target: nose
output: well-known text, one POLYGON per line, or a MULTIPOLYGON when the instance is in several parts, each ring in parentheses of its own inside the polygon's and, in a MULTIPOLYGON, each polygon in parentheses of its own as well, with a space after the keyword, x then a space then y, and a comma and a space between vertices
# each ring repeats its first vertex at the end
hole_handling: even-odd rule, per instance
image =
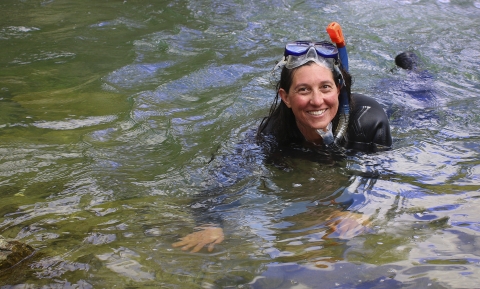
POLYGON ((318 89, 313 89, 311 96, 310 103, 312 105, 316 106, 320 106, 323 102, 323 93, 318 89))

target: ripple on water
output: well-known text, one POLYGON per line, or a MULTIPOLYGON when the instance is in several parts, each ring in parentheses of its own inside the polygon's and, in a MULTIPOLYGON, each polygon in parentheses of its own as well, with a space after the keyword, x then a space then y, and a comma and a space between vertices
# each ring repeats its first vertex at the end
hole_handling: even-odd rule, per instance
POLYGON ((91 28, 95 28, 102 29, 111 28, 115 29, 115 27, 123 25, 131 29, 138 29, 146 27, 143 23, 123 17, 119 17, 119 18, 112 20, 99 22, 95 24, 91 24, 90 26, 91 28))
POLYGON ((230 87, 246 74, 253 71, 252 67, 244 65, 225 65, 221 66, 210 66, 199 70, 173 81, 160 85, 156 90, 139 95, 139 99, 145 97, 156 102, 169 101, 177 99, 182 99, 188 101, 196 100, 198 99, 192 96, 200 92, 205 93, 206 90, 211 89, 217 89, 225 87, 230 87))
POLYGON ((414 177, 415 181, 423 184, 438 185, 455 182, 461 182, 466 181, 464 171, 477 156, 477 153, 469 148, 465 147, 463 141, 447 141, 434 143, 430 140, 425 140, 420 142, 415 146, 401 148, 392 152, 395 155, 389 164, 383 164, 383 166, 388 166, 388 169, 401 175, 414 177))
MULTIPOLYGON (((156 89, 152 91, 144 91, 134 96, 135 104, 132 115, 135 121, 152 119, 159 116, 172 115, 172 112, 180 112, 191 111, 195 109, 197 105, 201 107, 202 113, 211 117, 217 117, 219 113, 225 109, 234 99, 227 97, 231 94, 224 92, 225 89, 231 90, 234 85, 238 83, 240 79, 253 70, 252 67, 244 65, 224 65, 222 66, 209 66, 193 72, 176 80, 171 81, 161 85, 156 89), (215 102, 220 105, 208 105, 209 101, 215 102), (220 101, 226 99, 226 101, 220 101)), ((178 122, 181 120, 177 119, 174 121, 178 122)), ((160 122, 158 125, 164 126, 160 122)))
POLYGON ((146 271, 144 266, 139 263, 141 259, 140 255, 134 251, 127 248, 122 247, 112 250, 115 252, 95 255, 98 259, 106 263, 106 267, 112 271, 118 274, 132 279, 138 281, 155 280, 155 275, 152 273, 146 271))
POLYGON ((173 65, 173 62, 169 61, 164 62, 156 63, 147 63, 131 64, 116 70, 104 77, 103 80, 116 88, 126 89, 135 88, 149 83, 154 84, 158 82, 157 75, 161 73, 161 70, 169 67, 173 65))
POLYGON ((27 64, 31 64, 33 62, 43 61, 50 60, 55 60, 56 63, 64 63, 76 57, 76 53, 65 51, 46 51, 41 53, 33 54, 21 54, 12 60, 10 63, 23 65, 27 64))
POLYGON ((403 5, 407 5, 415 3, 417 3, 421 0, 395 0, 395 2, 399 2, 398 3, 403 5))
MULTIPOLYGON (((57 278, 68 272, 80 271, 84 271, 86 272, 90 270, 90 265, 84 263, 78 262, 73 262, 62 259, 59 255, 54 257, 48 257, 41 260, 31 265, 33 269, 38 270, 35 274, 37 277, 42 279, 47 278, 57 278)), ((93 288, 87 283, 79 280, 78 284, 83 284, 87 286, 84 288, 93 288)))
POLYGON ((111 115, 113 116, 100 116, 96 117, 92 116, 79 119, 69 119, 61 121, 43 121, 33 122, 33 126, 40 128, 46 129, 61 130, 68 130, 98 125, 112 122, 116 120, 118 116, 111 115))
POLYGON ((140 40, 135 40, 133 43, 138 56, 138 60, 142 60, 148 53, 161 51, 165 51, 169 52, 164 56, 176 62, 181 62, 186 59, 178 56, 192 57, 204 53, 208 53, 209 48, 202 44, 198 45, 195 43, 204 41, 203 32, 200 30, 191 28, 181 25, 179 25, 177 34, 170 34, 169 31, 165 31, 157 32, 147 36, 140 40))
POLYGON ((96 233, 92 233, 84 239, 84 240, 85 243, 89 243, 94 245, 98 245, 111 243, 115 241, 117 239, 116 234, 108 234, 96 233))
POLYGON ((0 31, 0 40, 7 40, 13 38, 25 38, 31 36, 31 32, 38 31, 41 29, 36 27, 15 26, 9 26, 7 27, 3 27, 0 31))

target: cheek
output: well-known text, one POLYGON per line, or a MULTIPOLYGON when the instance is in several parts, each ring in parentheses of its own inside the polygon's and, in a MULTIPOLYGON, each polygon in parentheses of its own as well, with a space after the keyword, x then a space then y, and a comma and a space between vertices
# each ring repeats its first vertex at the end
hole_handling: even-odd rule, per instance
POLYGON ((292 107, 292 108, 296 108, 300 109, 308 105, 309 101, 309 99, 307 98, 305 98, 299 95, 295 95, 290 98, 290 103, 292 107))
POLYGON ((329 96, 330 97, 325 98, 325 102, 331 107, 338 107, 339 105, 339 97, 336 93, 329 96))

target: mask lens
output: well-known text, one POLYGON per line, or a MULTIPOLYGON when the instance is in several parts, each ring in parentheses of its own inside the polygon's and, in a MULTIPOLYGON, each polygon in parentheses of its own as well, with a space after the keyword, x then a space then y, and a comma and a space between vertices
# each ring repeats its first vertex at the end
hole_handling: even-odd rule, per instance
POLYGON ((337 56, 338 52, 337 48, 333 45, 329 43, 315 43, 315 48, 317 53, 321 56, 327 58, 333 58, 337 56))
POLYGON ((291 55, 298 56, 306 53, 311 45, 309 43, 297 42, 294 43, 289 43, 286 45, 285 52, 285 56, 291 55))
POLYGON ((338 55, 338 51, 336 47, 332 44, 327 42, 318 42, 314 43, 303 41, 298 41, 296 42, 288 43, 285 48, 284 56, 290 56, 288 55, 299 56, 305 54, 311 46, 315 47, 317 54, 323 57, 328 58, 334 58, 338 55))

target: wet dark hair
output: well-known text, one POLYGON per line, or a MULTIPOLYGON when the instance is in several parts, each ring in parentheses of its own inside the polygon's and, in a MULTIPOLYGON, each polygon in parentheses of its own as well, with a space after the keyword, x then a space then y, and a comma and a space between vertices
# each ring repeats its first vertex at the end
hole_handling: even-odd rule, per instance
MULTIPOLYGON (((298 68, 307 65, 311 65, 315 62, 312 61, 293 69, 282 68, 280 79, 276 86, 276 95, 269 112, 269 115, 262 120, 257 131, 257 140, 261 141, 266 139, 271 140, 272 137, 277 144, 282 145, 304 139, 297 126, 295 117, 291 108, 288 108, 279 95, 279 90, 283 89, 288 93, 292 84, 294 75, 298 68)), ((340 68, 342 75, 337 75, 333 72, 332 72, 335 83, 337 87, 344 86, 347 92, 351 108, 352 106, 351 90, 352 80, 351 75, 341 67, 340 68), (343 76, 344 83, 342 83, 342 76, 343 76)), ((333 121, 334 127, 338 121, 338 112, 333 121)))

